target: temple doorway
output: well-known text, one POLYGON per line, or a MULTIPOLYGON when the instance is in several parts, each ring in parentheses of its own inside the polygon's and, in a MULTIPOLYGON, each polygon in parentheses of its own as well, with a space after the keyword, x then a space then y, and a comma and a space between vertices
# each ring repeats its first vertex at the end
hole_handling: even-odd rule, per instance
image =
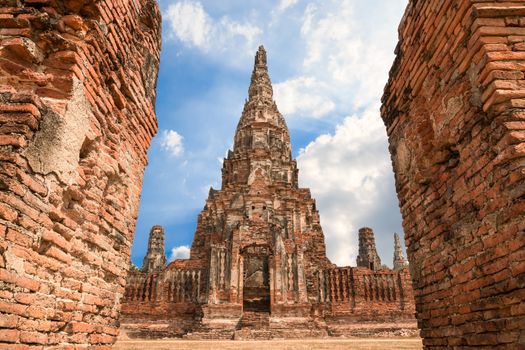
POLYGON ((244 311, 261 312, 270 312, 270 288, 269 279, 268 256, 252 255, 244 256, 244 272, 243 295, 243 307, 244 311))

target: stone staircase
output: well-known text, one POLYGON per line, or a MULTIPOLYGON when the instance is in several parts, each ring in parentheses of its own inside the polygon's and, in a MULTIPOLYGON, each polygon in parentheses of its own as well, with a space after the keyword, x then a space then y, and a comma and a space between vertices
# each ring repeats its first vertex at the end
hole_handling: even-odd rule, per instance
POLYGON ((247 328, 254 329, 267 329, 270 324, 270 312, 266 312, 244 311, 242 317, 239 322, 237 329, 247 328))
POLYGON ((282 339, 324 338, 328 336, 327 326, 324 322, 307 317, 282 317, 284 318, 271 317, 269 312, 263 311, 244 311, 242 316, 235 325, 231 323, 226 324, 214 324, 200 325, 192 331, 183 336, 183 338, 194 340, 259 340, 282 339))
POLYGON ((234 337, 234 330, 228 329, 215 329, 207 327, 202 326, 188 333, 183 336, 184 339, 193 340, 232 340, 234 337))
POLYGON ((192 330, 184 335, 183 338, 190 340, 232 340, 234 336, 234 332, 238 323, 238 319, 215 319, 211 321, 209 320, 203 322, 199 322, 192 330))
POLYGON ((308 317, 289 317, 285 318, 272 318, 270 324, 270 329, 272 334, 272 338, 277 339, 293 339, 316 338, 323 338, 328 336, 327 328, 325 323, 319 320, 315 320, 308 317))
POLYGON ((272 339, 272 333, 269 329, 270 323, 270 316, 269 312, 265 312, 245 311, 236 328, 233 339, 238 340, 244 340, 248 339, 253 340, 267 340, 272 339))

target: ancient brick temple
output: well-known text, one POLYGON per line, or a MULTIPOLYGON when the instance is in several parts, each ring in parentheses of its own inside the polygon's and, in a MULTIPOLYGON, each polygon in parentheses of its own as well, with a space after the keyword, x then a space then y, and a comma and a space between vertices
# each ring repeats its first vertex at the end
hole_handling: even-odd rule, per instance
POLYGON ((431 1, 411 0, 399 28, 397 54, 383 98, 382 114, 388 133, 412 276, 419 324, 426 349, 525 349, 525 5, 524 1, 447 0, 431 1))
POLYGON ((163 231, 158 226, 152 229, 147 253, 142 271, 132 271, 129 277, 123 307, 123 325, 129 336, 186 336, 194 338, 252 338, 293 337, 392 332, 416 328, 410 278, 407 268, 395 271, 382 267, 376 251, 372 229, 360 229, 360 255, 357 268, 337 267, 328 260, 318 211, 309 190, 298 186, 298 171, 296 161, 292 159, 289 130, 273 99, 273 92, 267 68, 266 53, 261 46, 257 52, 246 103, 236 131, 233 149, 224 160, 222 171, 222 188, 218 190, 211 188, 204 208, 199 217, 189 260, 175 260, 161 271, 151 267, 164 260, 163 244, 157 235, 163 231))

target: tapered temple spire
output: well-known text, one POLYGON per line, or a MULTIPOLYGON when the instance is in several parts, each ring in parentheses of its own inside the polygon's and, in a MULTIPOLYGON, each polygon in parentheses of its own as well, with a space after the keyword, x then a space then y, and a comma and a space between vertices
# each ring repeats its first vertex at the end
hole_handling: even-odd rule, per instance
POLYGON ((164 241, 164 230, 162 226, 156 225, 151 228, 149 237, 147 254, 144 259, 143 264, 142 270, 145 272, 153 272, 160 271, 165 268, 166 264, 166 258, 164 248, 165 248, 164 241))
POLYGON ((406 267, 407 266, 407 262, 405 258, 401 247, 399 235, 396 233, 394 233, 394 249, 393 266, 396 271, 400 270, 406 267))
POLYGON ((251 184, 251 177, 256 176, 250 172, 261 167, 261 174, 267 183, 284 182, 293 187, 298 188, 297 176, 298 172, 296 162, 292 158, 289 131, 284 118, 279 111, 273 97, 273 91, 267 65, 267 56, 263 46, 260 46, 255 56, 255 61, 248 93, 249 97, 245 104, 235 135, 233 151, 229 153, 223 164, 223 188, 233 184, 251 184), (262 168, 261 163, 267 164, 262 168))
POLYGON ((359 254, 357 258, 357 266, 362 267, 366 267, 372 270, 376 271, 382 269, 381 261, 376 249, 374 233, 372 229, 367 227, 362 227, 364 228, 359 229, 359 254))
POLYGON ((271 101, 273 97, 273 91, 270 79, 268 73, 267 61, 267 57, 266 52, 263 46, 259 46, 259 47, 255 57, 255 62, 254 67, 251 78, 251 83, 249 89, 249 99, 263 98, 271 101))
POLYGON ((260 45, 256 54, 255 59, 255 65, 258 66, 262 66, 266 67, 267 65, 267 59, 266 52, 263 45, 260 45))

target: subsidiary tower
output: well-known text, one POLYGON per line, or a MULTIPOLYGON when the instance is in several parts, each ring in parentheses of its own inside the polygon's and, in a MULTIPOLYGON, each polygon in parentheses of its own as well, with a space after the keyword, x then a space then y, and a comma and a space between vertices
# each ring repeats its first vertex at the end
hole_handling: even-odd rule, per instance
POLYGON ((381 261, 377 252, 376 247, 374 233, 372 229, 367 227, 359 229, 359 254, 357 258, 357 266, 361 267, 365 267, 375 271, 380 270, 382 266, 381 261))
POLYGON ((407 262, 405 258, 401 247, 399 234, 395 233, 394 234, 394 250, 393 263, 393 267, 395 271, 398 271, 406 267, 407 267, 407 262))
POLYGON ((158 272, 164 269, 166 265, 165 249, 164 238, 164 229, 160 225, 156 225, 151 228, 148 243, 148 247, 147 254, 144 259, 143 264, 143 272, 158 272))

